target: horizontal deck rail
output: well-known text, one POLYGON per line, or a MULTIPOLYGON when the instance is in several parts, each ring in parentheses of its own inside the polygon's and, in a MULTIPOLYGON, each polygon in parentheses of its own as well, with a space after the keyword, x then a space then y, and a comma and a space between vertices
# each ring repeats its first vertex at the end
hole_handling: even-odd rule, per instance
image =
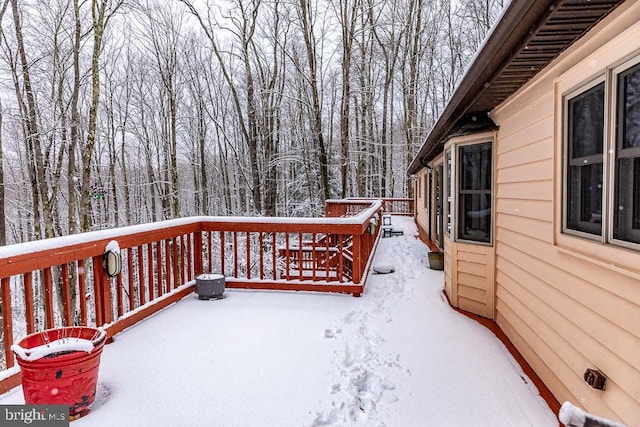
POLYGON ((341 215, 313 218, 193 217, 75 235, 0 247, 0 279, 3 329, 0 366, 0 393, 19 384, 20 376, 10 347, 18 339, 27 334, 54 327, 81 325, 104 327, 110 337, 195 291, 195 279, 200 273, 211 272, 224 274, 227 288, 265 289, 348 293, 359 296, 363 291, 370 260, 378 238, 384 201, 380 200, 340 202, 341 215), (114 278, 109 278, 104 271, 103 259, 107 246, 113 247, 115 242, 122 257, 122 271, 114 278))
MULTIPOLYGON (((327 200, 325 207, 325 215, 328 217, 339 217, 352 215, 367 207, 371 202, 371 198, 350 198, 346 199, 327 200)), ((409 198, 385 198, 381 199, 383 212, 387 214, 407 216, 414 216, 414 200, 409 198)))

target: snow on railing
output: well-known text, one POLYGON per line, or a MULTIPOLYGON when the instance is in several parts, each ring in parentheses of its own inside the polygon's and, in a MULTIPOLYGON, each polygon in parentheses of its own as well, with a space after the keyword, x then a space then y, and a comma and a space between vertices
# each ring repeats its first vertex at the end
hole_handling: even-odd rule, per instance
POLYGON ((193 217, 92 232, 0 247, 0 278, 2 307, 3 343, 0 350, 5 362, 0 366, 0 393, 19 383, 18 373, 4 375, 3 369, 13 371, 14 355, 10 348, 16 338, 47 328, 79 325, 104 327, 109 337, 193 292, 197 275, 207 272, 224 274, 227 288, 274 289, 350 293, 357 296, 363 292, 365 279, 378 234, 383 204, 381 199, 341 203, 355 214, 347 217, 304 218, 193 217), (122 259, 122 270, 115 278, 108 277, 104 269, 104 255, 106 247, 119 248, 122 259))

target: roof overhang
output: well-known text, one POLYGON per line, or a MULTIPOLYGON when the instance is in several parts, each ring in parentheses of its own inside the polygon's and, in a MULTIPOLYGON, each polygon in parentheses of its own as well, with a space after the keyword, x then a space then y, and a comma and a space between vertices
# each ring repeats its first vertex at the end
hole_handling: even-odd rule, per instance
POLYGON ((452 131, 468 122, 470 117, 488 117, 488 113, 519 89, 556 58, 567 48, 586 33, 597 23, 625 0, 513 0, 508 6, 481 48, 415 157, 408 170, 408 174, 413 174, 442 152, 445 141, 452 136, 452 131))

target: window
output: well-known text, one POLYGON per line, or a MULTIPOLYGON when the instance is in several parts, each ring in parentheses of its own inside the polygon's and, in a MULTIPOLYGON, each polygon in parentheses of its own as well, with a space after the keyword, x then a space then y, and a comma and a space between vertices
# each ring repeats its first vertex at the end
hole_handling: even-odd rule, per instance
POLYGON ((640 243, 640 64, 620 73, 617 77, 616 136, 614 210, 613 238, 634 243, 640 243))
POLYGON ((611 71, 607 76, 579 91, 569 94, 565 100, 564 219, 563 232, 585 236, 604 242, 630 246, 640 244, 640 65, 636 59, 635 63, 628 63, 611 71), (611 105, 610 121, 606 110, 611 105))
POLYGON ((604 83, 601 83, 587 91, 576 96, 568 101, 567 172, 567 228, 577 231, 599 235, 601 234, 603 166, 604 106, 604 83))
POLYGON ((492 144, 489 142, 480 144, 464 145, 458 148, 459 181, 458 196, 457 239, 468 240, 482 242, 490 242, 492 225, 492 144))
POLYGON ((424 190, 424 208, 429 209, 430 205, 430 186, 431 174, 428 170, 424 177, 424 182, 423 186, 424 190))
POLYGON ((451 155, 453 148, 451 148, 445 151, 444 170, 444 197, 443 204, 444 226, 444 231, 446 235, 453 239, 451 234, 452 228, 453 196, 453 186, 454 184, 452 179, 454 166, 452 157, 451 155))
POLYGON ((440 249, 444 249, 444 241, 443 212, 444 208, 443 179, 443 164, 441 163, 434 167, 434 209, 435 213, 434 218, 435 239, 440 249))
POLYGON ((443 163, 435 169, 434 179, 436 203, 436 222, 437 232, 445 235, 454 241, 485 243, 492 243, 493 215, 493 153, 491 136, 481 136, 475 135, 473 142, 466 140, 451 143, 445 150, 443 163))

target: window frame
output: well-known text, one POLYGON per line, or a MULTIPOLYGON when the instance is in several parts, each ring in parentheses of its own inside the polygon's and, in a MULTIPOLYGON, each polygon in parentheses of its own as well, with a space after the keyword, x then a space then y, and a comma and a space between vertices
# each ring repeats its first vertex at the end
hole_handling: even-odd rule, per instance
POLYGON ((495 132, 479 134, 454 139, 446 144, 443 154, 443 160, 439 164, 442 168, 442 202, 443 234, 449 241, 484 246, 493 246, 495 237, 495 220, 496 210, 495 187, 496 160, 495 145, 495 132), (490 197, 490 206, 489 235, 488 239, 476 240, 468 238, 459 232, 458 228, 461 223, 459 208, 461 202, 460 179, 462 172, 460 168, 462 164, 460 157, 460 148, 476 145, 483 145, 487 143, 490 147, 491 158, 490 177, 490 189, 484 190, 490 197))
MULTIPOLYGON (((600 243, 612 248, 616 247, 640 251, 640 244, 614 237, 616 215, 614 211, 617 199, 616 192, 617 187, 618 159, 620 137, 618 128, 619 120, 623 119, 618 117, 619 101, 619 77, 634 68, 640 66, 640 55, 636 54, 632 57, 614 64, 592 79, 567 91, 561 96, 562 102, 562 114, 561 169, 562 186, 561 191, 561 235, 567 235, 589 240, 600 243), (602 179, 602 217, 599 235, 583 232, 569 228, 567 223, 568 217, 568 179, 569 119, 568 102, 577 96, 590 90, 603 82, 604 84, 603 166, 602 179)), ((640 147, 634 147, 626 150, 633 152, 632 158, 640 159, 640 147)), ((640 229, 632 233, 640 237, 640 229)))
POLYGON ((445 149, 444 156, 442 181, 443 189, 442 203, 443 207, 442 213, 443 219, 443 234, 448 237, 451 241, 455 241, 455 231, 456 193, 454 190, 456 187, 455 182, 456 160, 456 156, 451 154, 455 152, 455 143, 449 147, 445 149))
POLYGON ((455 187, 455 217, 454 225, 456 241, 477 244, 492 245, 493 237, 493 228, 495 212, 494 189, 493 180, 494 182, 494 144, 492 140, 483 140, 464 143, 455 144, 455 155, 457 167, 455 173, 457 180, 455 187), (464 181, 462 177, 463 173, 461 155, 463 149, 469 147, 479 145, 488 145, 490 154, 489 181, 489 188, 480 190, 468 189, 463 190, 461 187, 464 181), (462 229, 467 222, 461 218, 462 213, 461 210, 464 204, 462 200, 462 195, 472 195, 475 194, 488 195, 490 202, 490 213, 488 233, 488 239, 484 240, 474 239, 469 236, 465 236, 462 229))
POLYGON ((427 170, 424 176, 423 191, 423 207, 428 210, 430 207, 430 196, 431 190, 430 188, 431 170, 427 170))
POLYGON ((435 241, 440 249, 444 251, 444 239, 445 235, 444 230, 444 199, 445 195, 444 190, 444 162, 440 161, 433 166, 433 206, 434 208, 432 217, 435 241))
MULTIPOLYGON (((610 156, 610 171, 608 175, 611 182, 611 186, 608 192, 608 198, 611 209, 611 216, 610 223, 607 229, 607 241, 612 244, 635 250, 640 250, 640 243, 621 239, 614 237, 616 225, 616 216, 614 209, 616 205, 617 196, 616 194, 617 188, 618 158, 629 158, 640 159, 640 146, 624 149, 619 146, 621 141, 619 127, 621 117, 618 117, 619 97, 619 77, 635 68, 640 68, 640 56, 636 56, 630 59, 611 69, 610 74, 611 89, 610 94, 611 116, 610 121, 611 131, 609 144, 610 156), (624 151, 624 156, 618 156, 620 151, 624 151)), ((635 238, 640 240, 640 229, 635 229, 638 231, 631 231, 635 238)))
MULTIPOLYGON (((607 154, 606 143, 608 132, 608 119, 609 115, 608 108, 608 95, 605 75, 601 75, 587 83, 569 92, 563 96, 563 139, 562 148, 563 152, 562 159, 562 232, 568 234, 596 241, 602 241, 604 234, 603 225, 608 215, 606 191, 607 179, 607 154), (602 161, 603 169, 601 222, 600 233, 598 234, 587 232, 569 228, 568 221, 568 201, 569 147, 569 102, 581 95, 585 94, 604 82, 604 112, 603 135, 603 148, 602 161)), ((596 156, 586 156, 579 159, 592 158, 596 156)))

